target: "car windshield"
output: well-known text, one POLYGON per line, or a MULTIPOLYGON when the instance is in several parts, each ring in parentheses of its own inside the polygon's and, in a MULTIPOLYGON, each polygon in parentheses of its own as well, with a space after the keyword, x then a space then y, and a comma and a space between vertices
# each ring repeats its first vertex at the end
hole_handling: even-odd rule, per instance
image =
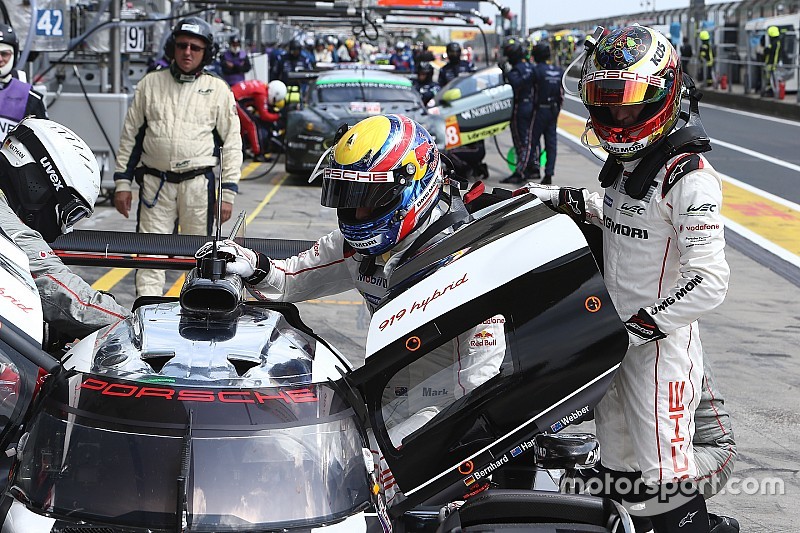
POLYGON ((261 531, 332 523, 369 506, 370 495, 361 437, 354 413, 334 390, 322 384, 312 388, 244 391, 237 389, 177 389, 83 377, 70 380, 71 406, 54 399, 59 394, 51 394, 41 412, 35 416, 19 453, 19 463, 10 489, 31 507, 58 516, 109 523, 124 527, 141 527, 198 532, 261 531), (138 405, 143 391, 149 396, 157 388, 174 394, 161 394, 162 410, 151 415, 152 401, 138 405))
POLYGON ((397 102, 418 103, 419 97, 412 87, 410 81, 404 80, 343 80, 318 80, 316 87, 317 98, 319 103, 379 102, 397 102))
POLYGON ((460 76, 454 79, 443 88, 438 94, 442 95, 448 90, 458 88, 461 92, 461 97, 469 96, 483 90, 493 87, 497 87, 504 84, 501 70, 497 67, 491 67, 478 71, 473 74, 460 76))

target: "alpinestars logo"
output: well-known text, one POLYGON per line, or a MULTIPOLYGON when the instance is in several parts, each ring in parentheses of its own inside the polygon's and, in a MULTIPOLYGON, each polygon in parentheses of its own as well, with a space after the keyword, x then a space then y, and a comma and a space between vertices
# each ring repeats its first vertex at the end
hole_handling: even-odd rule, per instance
POLYGON ((681 519, 679 523, 679 527, 683 527, 688 524, 692 523, 693 517, 697 514, 698 510, 693 512, 689 512, 683 519, 681 519))
POLYGON ((40 163, 42 167, 48 175, 56 191, 58 191, 63 188, 63 184, 60 178, 56 172, 47 156, 43 156, 40 160, 40 163))

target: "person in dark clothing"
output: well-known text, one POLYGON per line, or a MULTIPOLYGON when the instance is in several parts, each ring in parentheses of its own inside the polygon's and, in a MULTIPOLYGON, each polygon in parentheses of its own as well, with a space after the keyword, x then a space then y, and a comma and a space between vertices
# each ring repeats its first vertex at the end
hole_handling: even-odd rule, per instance
POLYGON ((432 100, 441 87, 433 80, 434 66, 429 62, 422 62, 417 65, 416 71, 417 77, 413 82, 414 88, 419 91, 423 101, 427 105, 432 100))
MULTIPOLYGON (((290 73, 304 71, 313 71, 313 66, 307 55, 303 53, 301 43, 294 39, 289 42, 287 51, 278 56, 272 75, 270 76, 270 80, 279 80, 283 82, 287 85, 298 85, 295 81, 290 79, 290 73)), ((307 84, 303 83, 300 86, 301 93, 305 93, 307 84)))
MULTIPOLYGON (((483 162, 486 153, 484 140, 480 140, 470 144, 449 149, 446 153, 454 167, 456 174, 470 180, 488 178, 488 166, 483 162)), ((462 49, 460 44, 456 42, 450 42, 446 47, 448 62, 439 69, 438 84, 442 87, 463 73, 475 72, 476 68, 472 62, 461 59, 462 49)))
POLYGON ((398 41, 395 48, 395 52, 391 56, 389 60, 389 64, 394 66, 397 72, 415 72, 415 66, 412 54, 407 49, 405 41, 398 41))
POLYGON ((414 60, 417 65, 423 62, 431 62, 435 60, 434 54, 428 49, 428 45, 422 41, 418 41, 414 50, 414 60))
POLYGON ((302 53, 302 47, 299 41, 293 39, 288 45, 287 50, 278 56, 275 67, 275 76, 271 79, 278 79, 288 84, 288 76, 290 72, 309 71, 313 70, 313 66, 306 55, 302 53))
POLYGON ((446 47, 446 51, 448 59, 448 63, 441 67, 439 71, 438 82, 441 87, 443 87, 462 73, 468 73, 475 72, 476 68, 472 62, 461 59, 462 48, 458 42, 450 42, 446 47))
POLYGON ((251 70, 251 63, 249 58, 247 52, 241 49, 241 40, 237 37, 232 37, 229 41, 229 48, 221 55, 220 60, 223 78, 230 86, 232 86, 245 80, 245 74, 251 70))
POLYGON ((689 65, 693 56, 693 47, 689 41, 688 37, 684 37, 680 49, 680 54, 682 70, 683 72, 688 73, 689 71, 689 65))
POLYGON ((0 132, 2 137, 27 116, 31 116, 43 119, 47 118, 46 108, 41 94, 35 91, 32 85, 18 79, 17 66, 19 51, 18 39, 13 29, 8 24, 0 24, 0 132))
POLYGON ((539 174, 539 159, 536 155, 540 139, 543 134, 546 153, 546 161, 544 177, 540 183, 547 184, 551 183, 554 171, 557 149, 557 121, 563 101, 563 91, 561 80, 564 73, 562 68, 549 63, 551 55, 549 45, 545 43, 539 43, 533 47, 532 53, 535 64, 534 68, 537 86, 536 91, 535 117, 530 142, 533 154, 534 175, 539 174))
POLYGON ((518 184, 540 179, 538 168, 532 144, 532 134, 535 112, 536 92, 538 88, 535 69, 523 58, 525 52, 521 38, 509 37, 503 43, 502 52, 507 61, 501 64, 507 81, 512 87, 514 98, 511 120, 511 132, 516 154, 516 168, 512 174, 501 181, 501 183, 518 184))

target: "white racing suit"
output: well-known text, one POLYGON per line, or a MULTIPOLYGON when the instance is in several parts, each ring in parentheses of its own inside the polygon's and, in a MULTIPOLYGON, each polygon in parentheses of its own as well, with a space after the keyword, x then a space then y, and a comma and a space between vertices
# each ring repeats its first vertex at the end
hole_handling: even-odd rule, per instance
POLYGON ((0 192, 0 228, 28 256, 31 272, 40 296, 44 320, 58 331, 76 338, 81 338, 107 325, 113 324, 129 316, 130 312, 116 302, 112 296, 95 290, 63 264, 39 233, 23 224, 8 204, 5 195, 0 192))
MULTIPOLYGON (((433 418, 440 409, 474 389, 498 373, 505 351, 504 317, 494 317, 478 325, 465 325, 465 331, 450 343, 446 343, 425 356, 420 365, 413 365, 390 380, 384 394, 384 405, 393 409, 391 417, 384 412, 387 427, 396 423, 389 431, 393 443, 398 446, 404 436, 419 428, 433 418)), ((319 239, 312 248, 286 260, 270 260, 270 267, 265 279, 247 288, 258 299, 274 301, 297 302, 339 293, 355 288, 361 293, 370 312, 374 311, 387 291, 388 279, 396 264, 385 255, 377 260, 374 274, 366 276, 359 273, 359 267, 366 258, 349 247, 340 231, 336 230, 319 239)), ((376 445, 372 443, 380 478, 390 506, 396 490, 393 477, 376 445)), ((422 232, 419 228, 389 253, 396 258, 422 232)), ((430 219, 438 218, 437 212, 430 219)))
POLYGON ((710 369, 708 357, 704 357, 704 374, 702 386, 701 400, 695 412, 696 431, 692 442, 697 469, 697 482, 701 493, 707 499, 721 491, 725 486, 733 470, 737 452, 730 417, 724 405, 725 401, 717 386, 710 369))
MULTIPOLYGON (((222 201, 233 203, 241 174, 242 144, 236 103, 228 84, 214 75, 203 72, 192 82, 177 82, 169 68, 148 73, 138 84, 134 99, 128 111, 121 136, 115 171, 115 192, 130 191, 135 172, 141 173, 140 201, 137 224, 137 232, 172 234, 177 220, 181 234, 209 235, 213 215, 209 215, 214 201, 214 168, 218 163, 218 150, 222 156, 222 201)), ((139 269, 136 275, 137 296, 162 294, 166 276, 162 270, 139 269)))
POLYGON ((660 484, 698 475, 691 443, 695 429, 694 414, 702 393, 703 360, 697 319, 722 303, 727 291, 729 272, 724 253, 724 231, 720 211, 722 200, 721 181, 709 163, 700 154, 682 154, 670 160, 658 172, 655 184, 641 201, 624 194, 622 186, 639 161, 625 162, 623 174, 601 195, 581 189, 567 202, 576 216, 603 228, 604 274, 605 283, 622 321, 642 312, 664 336, 643 344, 644 340, 631 333, 631 345, 608 392, 595 409, 597 435, 601 445, 601 462, 608 469, 627 472, 641 471, 646 484, 660 484))

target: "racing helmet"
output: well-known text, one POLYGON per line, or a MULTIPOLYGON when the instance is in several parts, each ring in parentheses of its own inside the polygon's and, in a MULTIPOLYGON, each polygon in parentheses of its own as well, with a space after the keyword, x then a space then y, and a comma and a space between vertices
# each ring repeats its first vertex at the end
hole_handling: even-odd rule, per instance
POLYGON ((211 63, 218 52, 218 47, 214 41, 214 32, 210 25, 204 20, 198 17, 188 17, 179 21, 174 27, 170 36, 165 43, 165 56, 170 60, 174 59, 176 37, 180 35, 186 35, 198 38, 204 41, 206 46, 201 64, 200 69, 211 63))
POLYGON ((535 62, 540 63, 548 61, 551 57, 551 52, 550 47, 547 43, 543 42, 539 42, 533 46, 532 53, 535 62))
POLYGON ((523 58, 524 54, 523 42, 520 38, 511 36, 506 38, 503 42, 502 47, 502 54, 506 57, 514 64, 523 58))
POLYGON ((770 38, 776 38, 780 36, 780 30, 777 26, 773 25, 768 27, 767 33, 770 38))
POLYGON ((302 48, 300 42, 296 39, 292 39, 288 44, 288 53, 293 57, 297 57, 301 54, 302 48))
POLYGON ((339 227, 346 241, 356 251, 367 256, 376 256, 387 252, 424 223, 437 203, 443 184, 443 171, 439 152, 431 136, 421 125, 404 115, 389 114, 369 117, 344 132, 332 148, 328 166, 323 173, 321 204, 325 206, 337 208, 339 227))
POLYGON ((284 101, 286 97, 287 93, 287 88, 284 82, 277 80, 273 80, 267 85, 268 97, 268 105, 275 106, 284 101))
POLYGON ((427 61, 422 61, 417 65, 416 69, 417 75, 422 74, 426 79, 431 80, 434 73, 434 68, 433 64, 427 61))
POLYGON ((703 30, 699 32, 699 39, 702 41, 706 41, 710 40, 710 34, 707 30, 703 30))
POLYGON ((12 55, 11 59, 4 65, 0 69, 0 79, 3 79, 10 75, 13 70, 16 66, 17 58, 18 60, 19 45, 16 33, 10 25, 6 24, 0 24, 0 51, 11 51, 12 55))
POLYGON ((446 45, 446 54, 449 61, 454 62, 460 61, 461 57, 462 49, 460 44, 456 42, 451 42, 446 45))
POLYGON ((51 120, 28 118, 21 122, 7 134, 0 151, 0 169, 3 177, 0 181, 0 187, 6 195, 10 206, 25 224, 39 232, 47 242, 53 242, 60 234, 70 232, 76 222, 91 215, 100 190, 101 175, 95 156, 83 139, 66 127, 51 120))
POLYGON ((590 115, 590 124, 604 149, 619 160, 633 160, 643 156, 646 149, 652 146, 668 134, 679 120, 682 86, 682 73, 677 53, 669 40, 659 32, 645 26, 633 25, 615 30, 600 40, 593 52, 585 59, 578 88, 580 96, 590 115), (618 125, 612 118, 611 107, 640 105, 644 105, 635 122, 629 125, 618 125))

